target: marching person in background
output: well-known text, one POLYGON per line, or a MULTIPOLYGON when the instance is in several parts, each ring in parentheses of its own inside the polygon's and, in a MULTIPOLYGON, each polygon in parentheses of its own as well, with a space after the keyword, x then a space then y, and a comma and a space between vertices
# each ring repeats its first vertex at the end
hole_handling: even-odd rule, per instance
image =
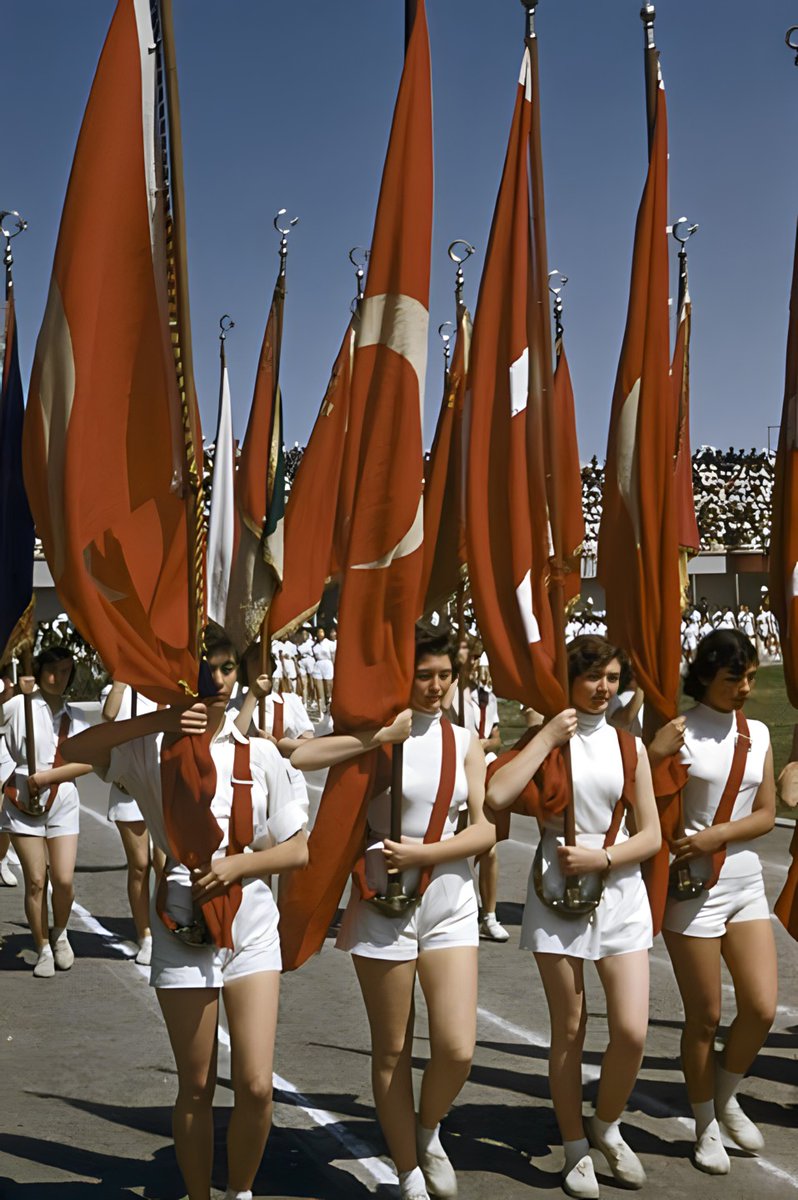
POLYGON ((333 662, 334 647, 332 642, 327 638, 325 628, 317 627, 315 631, 315 640, 312 645, 312 651, 314 658, 313 676, 320 716, 329 708, 332 693, 333 679, 334 675, 333 662))
POLYGON ((686 868, 693 885, 686 899, 671 887, 662 929, 684 1005, 685 1017, 681 1043, 682 1063, 695 1122, 694 1165, 711 1174, 724 1174, 731 1170, 718 1122, 740 1148, 754 1153, 765 1144, 759 1129, 746 1117, 734 1094, 763 1044, 774 1019, 777 999, 776 951, 760 863, 754 843, 774 826, 775 792, 772 751, 767 726, 742 715, 759 665, 755 648, 739 630, 718 630, 702 640, 683 687, 696 706, 660 729, 648 749, 653 768, 675 754, 688 774, 682 792, 684 834, 670 845, 675 856, 674 869, 686 868), (721 959, 725 962, 733 980, 737 1010, 721 1055, 715 1056, 714 1044, 721 1013, 721 959))
POLYGON ((109 722, 84 732, 64 746, 64 756, 88 759, 101 776, 120 782, 138 802, 156 847, 165 855, 166 866, 153 899, 151 985, 155 987, 177 1066, 178 1094, 172 1118, 176 1152, 190 1200, 209 1200, 214 1136, 212 1104, 216 1080, 218 1001, 222 988, 230 1036, 232 1085, 235 1098, 227 1135, 228 1187, 225 1200, 251 1200, 251 1189, 271 1127, 273 1060, 281 965, 277 908, 264 877, 303 866, 307 862, 306 813, 295 801, 280 755, 267 739, 245 739, 226 710, 238 670, 237 654, 223 635, 208 644, 205 658, 217 693, 187 709, 164 708, 125 722, 109 722), (199 735, 211 731, 210 751, 217 776, 210 813, 220 828, 221 842, 210 861, 190 872, 177 858, 167 836, 161 781, 161 750, 183 735, 199 735), (201 913, 203 905, 226 900, 232 913, 231 939, 213 943, 201 913))
POLYGON ((309 709, 315 698, 315 687, 313 677, 314 660, 313 651, 313 642, 309 627, 305 627, 295 635, 298 652, 298 670, 305 708, 309 709))
POLYGON ((493 766, 488 782, 487 804, 497 811, 508 808, 525 794, 542 827, 540 851, 530 875, 520 946, 533 951, 545 990, 551 1023, 550 1091, 564 1146, 563 1189, 571 1196, 596 1198, 600 1195, 587 1140, 604 1155, 615 1178, 626 1187, 641 1188, 645 1182, 644 1166, 622 1137, 619 1123, 642 1062, 648 1023, 649 987, 648 951, 652 944, 652 919, 640 865, 660 848, 660 829, 647 758, 641 741, 608 725, 605 713, 619 686, 624 655, 599 635, 580 636, 567 645, 571 705, 493 766), (610 1039, 603 1058, 594 1117, 582 1120, 582 1057, 587 1020, 584 961, 594 961, 605 994, 610 1039), (567 802, 567 784, 558 805, 547 770, 554 766, 551 756, 564 744, 570 744, 577 845, 564 846, 562 810, 567 802), (593 886, 594 906, 581 914, 561 911, 567 876, 582 876, 592 885, 603 878, 603 889, 593 886))
MULTIPOLYGON (((497 699, 488 687, 478 682, 479 672, 479 648, 463 638, 458 645, 458 670, 465 681, 463 710, 466 728, 477 736, 486 758, 486 764, 490 764, 501 750, 501 739, 497 699)), ((475 867, 478 872, 479 895, 481 904, 480 937, 503 944, 509 940, 509 933, 499 922, 496 915, 498 888, 498 863, 497 850, 495 845, 475 860, 475 867)), ((456 679, 443 702, 444 715, 458 725, 460 709, 459 684, 456 679)))
POLYGON ((87 722, 64 698, 75 674, 72 653, 60 646, 42 651, 34 660, 34 676, 19 678, 20 694, 4 702, 0 715, 0 725, 5 725, 4 739, 12 772, 3 781, 3 802, 0 829, 9 834, 23 871, 25 912, 37 954, 33 975, 38 978, 52 978, 56 969, 69 970, 75 958, 67 936, 67 926, 74 898, 74 878, 79 826, 79 795, 74 780, 91 771, 91 767, 62 759, 62 744, 70 734, 86 729, 87 722), (36 772, 29 776, 25 714, 25 694, 31 695, 36 763, 36 772), (47 876, 52 884, 53 928, 48 930, 47 876))
POLYGON ((467 1079, 475 1045, 479 940, 476 897, 467 860, 493 845, 496 834, 483 809, 485 768, 484 754, 475 735, 442 719, 442 701, 453 679, 454 654, 445 637, 418 633, 410 707, 385 728, 306 741, 292 756, 296 767, 315 770, 358 757, 385 745, 404 744, 402 783, 402 841, 391 842, 389 773, 377 784, 368 808, 366 846, 335 946, 351 953, 367 1011, 372 1041, 372 1080, 378 1117, 399 1177, 402 1200, 457 1196, 457 1178, 439 1139, 440 1124, 467 1079), (418 976, 429 1014, 430 1059, 423 1074, 418 1119, 415 1113, 411 1068, 414 1030, 414 983, 418 976), (390 916, 370 902, 386 891, 388 871, 399 871, 406 895, 416 898, 402 915, 390 916), (457 833, 460 804, 467 803, 471 824, 457 833))
MULTIPOLYGON (((18 886, 18 881, 9 864, 11 845, 10 834, 6 832, 0 832, 0 886, 13 887, 18 886)), ((13 671, 9 664, 0 670, 0 707, 15 694, 16 689, 13 679, 13 671)), ((14 763, 7 751, 3 735, 3 726, 0 724, 0 786, 13 773, 14 763)))
POLYGON ((281 644, 281 654, 283 670, 283 682, 282 693, 296 693, 298 676, 297 665, 298 650, 291 637, 286 637, 281 644))
MULTIPOLYGON (((112 781, 109 794, 108 820, 115 823, 121 839, 127 862, 127 893, 139 948, 135 961, 143 966, 151 963, 152 942, 149 914, 150 841, 146 825, 136 800, 118 782, 112 781)), ((127 720, 136 715, 144 715, 155 710, 157 705, 139 693, 135 693, 135 713, 132 689, 122 682, 113 682, 108 689, 102 711, 103 721, 127 720)))

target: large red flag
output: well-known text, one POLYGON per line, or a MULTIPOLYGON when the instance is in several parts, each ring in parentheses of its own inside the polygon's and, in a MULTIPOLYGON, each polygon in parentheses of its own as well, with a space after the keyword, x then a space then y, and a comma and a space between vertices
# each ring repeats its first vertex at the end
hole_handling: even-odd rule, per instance
POLYGON ((681 646, 680 634, 679 532, 675 502, 674 451, 677 441, 677 418, 670 372, 669 317, 669 273, 667 231, 667 124, 665 94, 661 82, 658 87, 648 174, 637 221, 628 314, 612 405, 598 552, 598 574, 606 592, 608 629, 611 639, 628 649, 648 706, 664 721, 676 716, 681 646))
MULTIPOLYGON (((433 180, 432 121, 429 49, 425 5, 418 0, 407 48, 380 193, 366 291, 354 320, 355 344, 350 393, 349 424, 339 494, 352 500, 341 550, 341 592, 336 677, 332 708, 336 731, 382 726, 408 704, 414 668, 414 632, 423 555, 422 461, 421 412, 426 372, 433 180)), ((362 848, 368 799, 380 759, 374 754, 332 770, 311 837, 309 867, 293 876, 281 898, 281 933, 284 967, 297 967, 321 945, 352 865, 362 848)))
POLYGON ((677 433, 674 469, 674 500, 677 510, 677 533, 680 552, 680 580, 683 602, 687 603, 689 583, 686 565, 689 559, 700 552, 700 539, 695 512, 690 433, 690 344, 692 320, 692 306, 687 280, 687 267, 685 258, 680 286, 679 322, 671 369, 672 382, 676 409, 677 433))
POLYGON ((349 397, 355 341, 353 322, 349 323, 334 365, 325 395, 287 500, 285 522, 284 567, 283 587, 275 594, 270 613, 270 625, 273 635, 278 637, 293 630, 316 611, 321 599, 325 583, 337 569, 336 542, 345 535, 345 518, 351 513, 339 492, 349 412, 349 397))
POLYGON ((549 337, 539 132, 533 105, 539 104, 529 49, 525 50, 505 164, 493 220, 475 318, 469 371, 466 527, 472 598, 497 693, 552 715, 565 706, 565 697, 555 675, 554 626, 547 593, 551 547, 545 468, 546 411, 552 402, 551 355, 549 337), (536 157, 530 174, 530 148, 536 157))
MULTIPOLYGON (((59 595, 76 627, 97 649, 110 673, 157 701, 178 703, 198 688, 200 639, 204 620, 204 549, 201 519, 201 472, 197 457, 202 441, 192 375, 177 102, 168 0, 152 7, 148 0, 119 0, 98 66, 79 137, 64 206, 46 311, 36 350, 24 431, 25 481, 35 521, 59 595)), ((223 837, 210 809, 216 782, 208 738, 181 738, 161 754, 165 825, 175 857, 191 867, 207 861, 223 837)), ((228 944, 236 900, 226 898, 204 905, 205 918, 219 944, 228 944)))
POLYGON ((560 483, 560 515, 564 574, 563 583, 563 598, 566 605, 571 604, 581 592, 581 551, 585 536, 585 526, 582 499, 582 484, 576 426, 574 393, 563 341, 559 338, 557 344, 557 362, 554 374, 552 418, 555 426, 554 442, 557 454, 553 469, 557 472, 560 483))
POLYGON ((470 314, 464 304, 459 304, 458 329, 451 367, 447 374, 442 402, 425 477, 424 492, 424 562, 420 589, 421 611, 430 612, 446 601, 458 587, 466 568, 463 417, 472 326, 470 314))
POLYGON ((274 291, 263 340, 249 418, 235 479, 235 542, 227 604, 226 629, 242 654, 257 637, 274 595, 282 580, 284 549, 285 477, 280 380, 280 363, 285 295, 285 275, 281 268, 274 291))
MULTIPOLYGON (((798 708, 798 236, 797 232, 791 294, 784 397, 776 464, 773 497, 770 555, 770 590, 771 604, 779 623, 785 682, 790 703, 798 708)), ((786 883, 774 909, 775 913, 791 934, 798 940, 798 828, 791 842, 792 863, 786 883)))

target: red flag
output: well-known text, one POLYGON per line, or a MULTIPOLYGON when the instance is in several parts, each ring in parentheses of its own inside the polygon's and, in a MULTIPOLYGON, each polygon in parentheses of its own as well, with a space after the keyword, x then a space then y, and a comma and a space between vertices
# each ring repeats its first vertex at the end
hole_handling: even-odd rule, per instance
MULTIPOLYGON (((791 295, 784 398, 776 462, 772 514, 772 529, 770 549, 770 589, 771 605, 779 623, 785 681, 788 697, 793 707, 798 707, 798 237, 797 233, 791 295)), ((791 934, 798 940, 798 831, 791 841, 792 862, 787 881, 774 909, 775 913, 791 934)))
POLYGON ((279 637, 293 630, 316 611, 321 599, 325 583, 337 569, 335 549, 336 534, 351 511, 339 497, 343 457, 348 424, 352 363, 354 351, 354 328, 350 321, 334 365, 328 386, 289 495, 286 507, 283 586, 276 594, 271 606, 270 624, 273 635, 279 637))
POLYGON ((285 277, 281 270, 276 284, 264 334, 250 413, 235 480, 236 536, 227 605, 226 630, 242 653, 256 640, 272 599, 282 580, 285 497, 285 475, 280 384, 280 362, 285 294, 285 277))
POLYGON ((544 457, 545 413, 552 396, 542 188, 536 86, 528 48, 524 57, 505 164, 496 205, 475 318, 469 371, 468 432, 467 543, 472 595, 480 631, 488 653, 496 693, 551 715, 565 707, 565 696, 555 676, 554 629, 547 591, 551 547, 544 457), (535 157, 530 178, 530 146, 535 157))
POLYGON ((564 601, 566 605, 575 600, 581 589, 581 551, 585 536, 585 527, 582 500, 582 484, 577 437, 573 388, 563 342, 559 338, 557 346, 557 360, 553 385, 553 419, 555 423, 554 443, 557 449, 557 460, 553 467, 560 479, 560 516, 562 536, 564 575, 564 601))
POLYGON ((599 577, 606 591, 609 636, 629 651, 638 680, 651 707, 663 721, 676 716, 680 657, 680 621, 679 544, 673 458, 677 432, 676 409, 670 374, 669 321, 669 277, 667 231, 667 122, 664 90, 661 83, 656 94, 656 108, 648 173, 637 221, 628 315, 612 405, 598 554, 599 577))
MULTIPOLYGON (((351 498, 350 517, 341 548, 342 578, 336 675, 332 709, 337 731, 382 726, 408 704, 414 668, 414 632, 423 556, 421 405, 426 371, 433 176, 430 64, 425 5, 418 0, 407 48, 380 193, 365 295, 354 320, 355 345, 350 394, 349 425, 339 495, 351 498)), ((373 784, 377 755, 332 769, 310 841, 310 866, 292 877, 281 899, 281 934, 284 967, 295 968, 321 946, 350 869, 362 847, 368 798, 373 784)))
POLYGON ((443 399, 426 473, 424 489, 424 563, 420 590, 421 610, 430 613, 455 592, 462 578, 466 567, 463 416, 472 325, 470 314, 463 304, 458 315, 458 329, 451 367, 446 378, 443 399))

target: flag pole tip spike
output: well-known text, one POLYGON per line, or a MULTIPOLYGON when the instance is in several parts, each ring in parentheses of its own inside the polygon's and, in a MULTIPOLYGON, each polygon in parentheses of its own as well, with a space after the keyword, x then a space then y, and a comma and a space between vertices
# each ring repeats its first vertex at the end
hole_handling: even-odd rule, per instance
POLYGON ((468 242, 462 239, 457 239, 450 244, 447 252, 452 262, 459 265, 465 262, 470 256, 476 252, 476 248, 468 242), (463 254, 459 254, 455 252, 455 247, 461 246, 465 249, 463 254))
POLYGON ((656 11, 654 3, 647 2, 641 7, 640 14, 641 20, 646 23, 653 23, 656 17, 656 11))
POLYGON ((9 240, 17 236, 28 228, 28 222, 15 210, 0 210, 0 234, 9 240), (14 225, 17 227, 12 231, 10 228, 6 228, 3 223, 6 217, 14 218, 14 225))
POLYGON ((282 228, 279 223, 281 217, 285 216, 287 212, 287 208, 281 208, 274 217, 273 224, 276 232, 280 233, 283 237, 287 236, 299 221, 299 217, 290 218, 288 228, 282 228))
POLYGON ((687 217, 681 217, 671 226, 671 233, 675 240, 683 247, 692 235, 699 230, 699 223, 689 224, 687 217))
POLYGON ((786 45, 792 50, 796 52, 795 64, 798 65, 798 37, 793 35, 798 35, 798 24, 789 28, 785 36, 786 45))
POLYGON ((221 342, 225 341, 228 332, 235 327, 235 323, 231 318, 229 314, 224 314, 219 321, 220 332, 218 336, 221 342))

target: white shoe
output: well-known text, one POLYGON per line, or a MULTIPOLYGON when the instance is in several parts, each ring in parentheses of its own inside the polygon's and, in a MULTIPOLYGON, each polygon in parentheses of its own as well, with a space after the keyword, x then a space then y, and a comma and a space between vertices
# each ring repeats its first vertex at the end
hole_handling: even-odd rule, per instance
POLYGON ((718 1120, 726 1132, 738 1147, 750 1153, 756 1153, 764 1148, 764 1138, 758 1127, 745 1114, 736 1098, 732 1096, 723 1110, 719 1110, 717 1114, 718 1120))
POLYGON ((728 1174, 730 1170, 730 1161, 722 1142, 717 1120, 713 1120, 705 1129, 696 1142, 693 1155, 694 1164, 699 1169, 710 1174, 728 1174))
POLYGON ((421 1146, 417 1137, 418 1164, 423 1174, 429 1196, 442 1200, 449 1200, 458 1196, 458 1186, 455 1171, 448 1157, 437 1139, 436 1144, 424 1150, 421 1146))
POLYGON ((0 862, 0 886, 13 887, 18 886, 18 881, 16 876, 12 871, 5 857, 0 862))
POLYGON ((567 1174, 563 1174, 562 1188, 568 1195, 586 1200, 596 1200, 599 1196, 599 1188, 593 1164, 589 1155, 584 1155, 571 1169, 567 1174))
POLYGON ((44 945, 39 952, 38 958, 33 970, 34 977, 41 978, 52 978, 55 974, 55 964, 52 950, 49 945, 44 945))
POLYGON ((135 958, 135 962, 140 965, 151 965, 152 953, 152 936, 144 936, 139 943, 139 948, 135 958))
POLYGON ((494 914, 490 914, 483 917, 480 922, 479 929, 480 937, 487 940, 503 943, 509 940, 509 933, 499 922, 494 914))
POLYGON ((585 1118, 585 1127, 590 1144, 603 1154, 609 1165, 614 1178, 630 1189, 641 1189, 646 1182, 646 1175, 642 1163, 628 1144, 622 1138, 620 1143, 608 1142, 597 1134, 592 1118, 585 1118))
POLYGON ((65 931, 56 941, 52 943, 52 949, 55 965, 59 970, 69 970, 74 964, 75 957, 65 931))

